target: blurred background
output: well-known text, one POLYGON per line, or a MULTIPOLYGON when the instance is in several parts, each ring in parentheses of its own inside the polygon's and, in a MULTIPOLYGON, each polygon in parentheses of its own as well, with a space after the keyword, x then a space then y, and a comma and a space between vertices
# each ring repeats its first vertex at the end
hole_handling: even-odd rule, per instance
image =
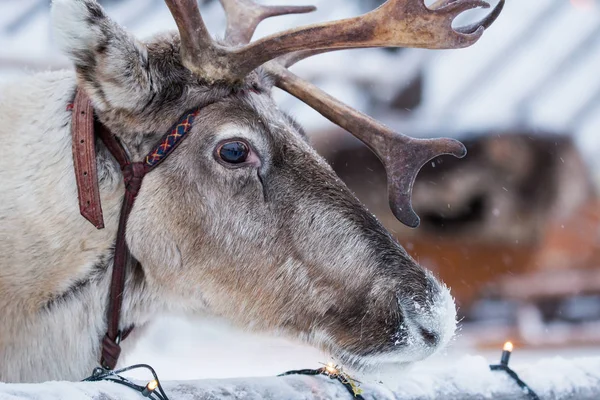
MULTIPOLYGON (((414 205, 422 220, 422 226, 414 231, 399 224, 388 209, 384 171, 377 159, 361 143, 291 97, 276 92, 279 103, 305 126, 316 147, 357 195, 375 213, 417 260, 440 276, 450 286, 458 304, 462 328, 450 352, 482 352, 500 347, 507 338, 529 351, 555 354, 600 353, 600 202, 597 197, 600 176, 600 1, 596 0, 508 0, 503 14, 475 46, 461 50, 377 49, 336 52, 305 60, 293 69, 338 98, 380 120, 396 130, 415 137, 450 136, 464 141, 470 153, 463 161, 443 156, 428 164, 419 175, 414 190, 414 205)), ((217 377, 274 373, 325 359, 315 350, 277 338, 241 333, 220 321, 169 319, 157 325, 125 362, 156 360, 167 376, 172 367, 179 372, 174 378, 217 377), (191 357, 209 362, 185 369, 184 377, 178 364, 188 363, 191 357)), ((58 52, 51 37, 48 0, 0 0, 0 82, 38 71, 71 67, 58 52)), ((162 0, 106 0, 102 2, 110 15, 140 38, 176 27, 162 0)), ((320 9, 314 14, 273 19, 260 26, 257 37, 301 24, 359 15, 381 4, 382 0, 312 0, 320 9)), ((201 4, 206 23, 215 35, 224 35, 224 15, 217 0, 202 0, 201 4)), ((455 23, 464 25, 481 17, 486 11, 475 10, 463 14, 455 23)))

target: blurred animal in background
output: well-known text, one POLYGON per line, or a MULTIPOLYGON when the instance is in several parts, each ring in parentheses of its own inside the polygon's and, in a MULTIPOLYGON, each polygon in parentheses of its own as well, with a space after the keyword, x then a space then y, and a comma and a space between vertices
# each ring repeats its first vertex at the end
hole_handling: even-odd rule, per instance
POLYGON ((549 221, 563 220, 596 195, 589 171, 581 155, 568 135, 519 132, 514 131, 466 136, 463 142, 469 152, 463 160, 442 156, 425 165, 418 176, 413 189, 413 202, 415 209, 421 217, 421 229, 413 231, 405 230, 393 219, 379 193, 385 192, 385 175, 377 159, 366 149, 349 139, 349 144, 340 144, 341 150, 335 149, 329 155, 325 146, 320 150, 329 159, 337 173, 367 205, 392 229, 402 230, 402 237, 434 236, 440 238, 468 238, 472 241, 532 244, 541 241, 549 221))
POLYGON ((463 140, 469 152, 463 163, 459 164, 446 157, 440 157, 423 168, 415 184, 413 198, 416 209, 422 217, 422 227, 430 234, 440 236, 469 237, 474 241, 495 241, 526 244, 538 242, 543 236, 545 229, 550 221, 563 219, 569 216, 594 195, 588 168, 569 136, 547 135, 537 132, 533 135, 523 132, 497 133, 487 134, 463 140))
MULTIPOLYGON (((422 218, 422 230, 409 230, 397 224, 380 196, 385 190, 385 176, 378 160, 353 140, 333 134, 341 143, 341 149, 327 153, 332 135, 324 136, 321 146, 337 173, 401 241, 410 253, 449 284, 466 321, 475 321, 484 316, 500 318, 508 330, 494 326, 495 332, 473 335, 473 339, 484 337, 501 340, 508 336, 543 345, 548 344, 541 336, 549 331, 536 321, 555 320, 562 312, 566 317, 565 304, 573 304, 573 296, 599 296, 600 289, 600 205, 590 172, 580 152, 568 135, 513 130, 465 135, 464 143, 469 153, 460 163, 443 155, 424 166, 416 180, 413 193, 414 206, 422 218), (540 333, 518 334, 529 329, 540 333)), ((577 310, 576 315, 600 319, 600 303, 589 300, 585 310, 577 310)), ((574 328, 576 333, 563 335, 565 340, 584 341, 585 334, 574 328)))
POLYGON ((413 228, 419 221, 410 204, 411 185, 421 165, 441 154, 465 155, 464 146, 454 139, 417 140, 393 131, 344 104, 290 72, 287 67, 309 56, 342 48, 400 46, 431 48, 460 48, 474 44, 501 12, 503 1, 479 23, 452 28, 455 16, 488 3, 468 0, 440 1, 428 7, 420 0, 389 0, 380 8, 360 17, 293 29, 251 42, 256 26, 266 17, 311 11, 313 7, 261 6, 249 0, 221 0, 229 20, 224 41, 215 41, 206 28, 196 0, 165 0, 178 26, 178 33, 160 34, 142 43, 110 19, 95 0, 54 0, 53 14, 54 33, 75 69, 34 75, 4 87, 0 104, 0 137, 11 146, 0 162, 3 189, 0 204, 0 308, 0 381, 37 381, 85 378, 100 361, 104 368, 114 368, 121 352, 121 341, 133 330, 134 339, 159 312, 210 313, 256 331, 278 331, 325 349, 342 362, 359 368, 387 362, 411 363, 427 357, 448 344, 456 328, 456 309, 448 288, 415 261, 353 195, 311 146, 299 124, 280 111, 270 95, 274 85, 289 92, 359 138, 384 161, 390 182, 389 203, 396 218, 413 228))

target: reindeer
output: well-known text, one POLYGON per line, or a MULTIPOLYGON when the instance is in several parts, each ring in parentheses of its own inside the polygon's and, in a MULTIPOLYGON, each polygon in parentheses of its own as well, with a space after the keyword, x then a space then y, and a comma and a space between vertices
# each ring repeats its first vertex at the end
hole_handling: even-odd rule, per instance
POLYGON ((126 352, 156 315, 163 313, 208 314, 223 317, 248 330, 279 332, 322 348, 344 363, 360 369, 387 362, 409 363, 421 360, 447 345, 456 328, 456 310, 448 288, 415 262, 346 187, 310 145, 300 125, 278 109, 270 94, 274 85, 291 93, 361 139, 379 156, 388 171, 390 203, 397 218, 413 227, 419 223, 410 203, 410 189, 421 165, 439 154, 465 155, 463 145, 451 139, 418 140, 403 136, 348 107, 291 73, 288 66, 312 55, 333 50, 363 47, 408 46, 428 48, 460 48, 474 44, 499 14, 503 2, 479 23, 454 30, 450 24, 462 11, 489 5, 479 0, 441 0, 428 8, 419 0, 388 0, 383 6, 360 17, 297 28, 250 42, 257 24, 269 16, 311 11, 312 7, 263 7, 249 0, 221 0, 229 20, 224 40, 213 40, 204 25, 196 0, 165 0, 177 23, 178 33, 162 34, 142 43, 113 22, 95 0, 53 0, 52 15, 56 39, 74 64, 74 71, 40 73, 3 87, 0 108, 0 138, 11 145, 0 160, 3 187, 0 208, 0 315, 0 381, 82 380, 97 365, 113 369, 121 351, 121 339, 126 352))

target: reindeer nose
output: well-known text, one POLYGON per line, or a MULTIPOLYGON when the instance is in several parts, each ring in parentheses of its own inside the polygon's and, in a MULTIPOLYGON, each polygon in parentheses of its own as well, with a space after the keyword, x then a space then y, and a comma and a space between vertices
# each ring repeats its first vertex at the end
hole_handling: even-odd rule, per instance
POLYGON ((419 327, 419 332, 422 337, 424 342, 428 345, 436 348, 440 340, 440 338, 438 334, 432 331, 422 327, 419 327))
POLYGON ((417 343, 422 344, 421 353, 423 358, 446 346, 456 330, 456 307, 448 289, 437 281, 432 275, 427 274, 427 287, 425 291, 427 295, 418 297, 411 295, 401 294, 397 295, 400 312, 404 320, 400 328, 400 332, 408 335, 408 343, 411 343, 410 336, 417 343))

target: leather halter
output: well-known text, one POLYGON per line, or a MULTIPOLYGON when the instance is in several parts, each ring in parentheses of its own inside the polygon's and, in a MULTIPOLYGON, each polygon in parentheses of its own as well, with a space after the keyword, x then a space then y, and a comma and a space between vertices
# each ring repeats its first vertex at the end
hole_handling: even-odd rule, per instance
POLYGON ((93 106, 84 91, 78 90, 72 109, 73 113, 72 132, 74 167, 77 184, 80 213, 98 229, 104 228, 104 224, 100 199, 96 162, 95 135, 99 137, 120 166, 125 184, 125 193, 121 209, 113 260, 113 267, 107 315, 107 331, 102 341, 102 355, 100 363, 102 367, 112 370, 116 365, 121 352, 120 343, 132 330, 133 326, 121 332, 119 327, 127 266, 131 265, 132 257, 126 243, 126 224, 145 175, 158 166, 179 145, 189 132, 200 109, 188 112, 170 129, 151 152, 140 162, 132 162, 124 147, 116 136, 94 117, 93 106))

